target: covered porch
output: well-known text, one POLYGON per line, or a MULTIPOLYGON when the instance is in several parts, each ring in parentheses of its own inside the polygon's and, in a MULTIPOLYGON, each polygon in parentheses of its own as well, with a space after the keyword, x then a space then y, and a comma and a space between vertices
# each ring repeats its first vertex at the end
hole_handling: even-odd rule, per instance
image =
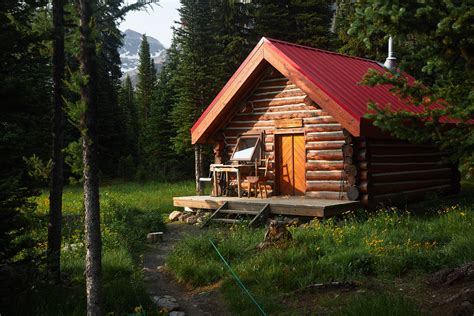
POLYGON ((319 199, 310 198, 302 196, 277 196, 265 198, 246 198, 219 196, 204 196, 195 196, 173 197, 173 205, 176 207, 188 207, 192 209, 201 209, 216 210, 226 203, 232 204, 233 208, 253 210, 257 210, 262 208, 268 204, 271 215, 301 216, 318 217, 328 217, 340 214, 347 211, 356 209, 362 206, 359 201, 319 199))

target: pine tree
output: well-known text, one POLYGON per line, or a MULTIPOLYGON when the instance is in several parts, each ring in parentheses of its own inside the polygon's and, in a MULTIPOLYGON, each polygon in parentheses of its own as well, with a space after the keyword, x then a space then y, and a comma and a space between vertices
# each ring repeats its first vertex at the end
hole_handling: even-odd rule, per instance
POLYGON ((64 26, 64 2, 61 0, 54 0, 52 4, 53 6, 53 31, 54 35, 53 46, 53 99, 54 105, 53 109, 52 130, 52 165, 50 187, 50 209, 48 229, 48 247, 47 251, 48 259, 48 270, 52 277, 56 282, 60 282, 60 265, 62 210, 63 172, 63 158, 64 120, 63 83, 65 72, 64 26))
POLYGON ((130 76, 127 75, 120 89, 119 96, 119 102, 123 116, 123 120, 125 123, 127 143, 127 148, 129 148, 127 155, 132 155, 133 159, 137 162, 138 156, 138 141, 139 137, 138 134, 139 132, 137 111, 135 99, 135 93, 132 82, 130 76))
POLYGON ((173 145, 176 152, 191 154, 189 129, 221 87, 221 82, 216 82, 216 78, 219 78, 219 60, 222 56, 214 40, 212 24, 213 14, 210 4, 206 1, 198 1, 186 0, 181 2, 182 6, 179 10, 181 19, 179 28, 175 30, 176 42, 180 56, 180 62, 177 68, 176 80, 177 96, 171 115, 177 135, 173 138, 173 145))
POLYGON ((99 167, 102 173, 111 177, 115 176, 118 169, 118 163, 121 157, 128 154, 127 139, 124 118, 119 105, 118 94, 120 87, 122 74, 120 67, 120 57, 118 51, 122 44, 122 35, 118 27, 118 20, 122 14, 123 4, 122 0, 106 1, 106 7, 95 13, 97 24, 97 40, 102 44, 97 48, 98 82, 98 91, 97 95, 98 109, 98 119, 100 123, 98 127, 99 159, 99 167))
POLYGON ((371 106, 375 114, 367 116, 374 120, 374 124, 392 133, 400 138, 416 142, 430 142, 451 153, 452 162, 456 162, 460 159, 466 174, 474 174, 474 127, 467 122, 474 117, 474 95, 471 90, 474 85, 474 73, 472 65, 474 64, 472 21, 473 5, 466 2, 453 3, 434 1, 421 2, 403 1, 385 1, 367 0, 356 4, 345 31, 356 41, 364 44, 367 50, 378 51, 386 51, 386 43, 389 35, 393 36, 400 69, 413 75, 427 85, 409 83, 396 71, 388 75, 370 74, 366 79, 366 84, 373 85, 385 84, 393 87, 393 91, 405 97, 403 101, 424 109, 424 115, 400 112, 396 113, 371 106), (444 117, 454 118, 458 123, 452 124, 448 130, 442 123, 444 117), (440 100, 445 106, 441 109, 431 108, 432 102, 440 100))
POLYGON ((150 54, 150 50, 148 42, 145 33, 142 37, 139 53, 139 63, 137 77, 136 93, 139 118, 140 126, 142 129, 146 128, 147 123, 150 113, 150 108, 152 95, 153 85, 153 78, 150 54))
POLYGON ((0 121, 0 266, 1 273, 0 292, 0 314, 18 314, 18 297, 23 293, 29 293, 32 283, 37 280, 39 264, 41 259, 28 250, 36 241, 31 239, 30 228, 36 206, 32 198, 37 188, 36 183, 29 177, 23 157, 30 157, 34 154, 46 161, 51 155, 51 133, 50 126, 51 104, 51 56, 45 53, 45 41, 49 34, 37 28, 38 14, 44 12, 48 2, 28 0, 24 1, 5 0, 0 2, 0 106, 1 110, 0 121))
POLYGON ((102 288, 101 284, 102 272, 101 264, 102 246, 100 224, 99 183, 97 121, 97 88, 96 45, 92 25, 92 19, 95 5, 88 0, 79 0, 80 24, 80 54, 79 59, 82 78, 88 78, 81 83, 81 100, 84 106, 84 110, 80 122, 80 128, 82 136, 83 156, 84 198, 85 218, 86 254, 85 267, 87 302, 87 314, 93 316, 103 314, 102 305, 102 288))
POLYGON ((146 133, 146 139, 144 143, 144 148, 147 170, 153 170, 154 174, 159 178, 180 177, 192 171, 192 166, 189 155, 180 153, 176 153, 173 149, 171 140, 176 136, 173 126, 173 122, 170 116, 172 105, 176 102, 176 98, 178 94, 176 80, 178 66, 180 62, 180 54, 178 50, 176 41, 173 39, 171 47, 167 51, 167 57, 162 69, 157 78, 152 101, 150 117, 150 123, 146 133))
POLYGON ((330 31, 331 23, 333 15, 332 3, 324 0, 291 0, 283 1, 257 0, 252 2, 250 10, 250 15, 252 19, 252 33, 253 41, 257 41, 263 36, 278 39, 324 49, 331 49, 334 41, 333 35, 330 31))

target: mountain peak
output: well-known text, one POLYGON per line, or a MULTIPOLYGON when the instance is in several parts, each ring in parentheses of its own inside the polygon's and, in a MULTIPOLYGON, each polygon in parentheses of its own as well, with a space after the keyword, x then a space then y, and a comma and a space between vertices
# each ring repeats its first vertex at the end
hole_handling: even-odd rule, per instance
POLYGON ((140 37, 143 35, 141 34, 140 33, 130 29, 126 29, 128 30, 125 30, 123 34, 126 36, 131 37, 140 37))
MULTIPOLYGON (((122 64, 121 68, 124 74, 129 73, 133 76, 135 71, 138 67, 139 59, 138 55, 142 39, 142 34, 136 31, 128 29, 123 32, 124 37, 123 40, 123 45, 119 51, 122 64)), ((166 57, 166 50, 164 46, 160 41, 153 37, 147 35, 147 40, 149 44, 150 48, 150 56, 154 59, 157 70, 160 70, 163 63, 166 57)))

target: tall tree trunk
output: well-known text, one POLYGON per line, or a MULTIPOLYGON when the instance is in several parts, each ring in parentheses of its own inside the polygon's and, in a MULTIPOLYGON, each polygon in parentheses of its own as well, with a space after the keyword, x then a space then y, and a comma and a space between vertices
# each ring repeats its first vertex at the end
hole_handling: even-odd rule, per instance
POLYGON ((64 38, 64 4, 63 0, 53 0, 53 58, 52 62, 53 68, 53 107, 52 130, 52 167, 50 185, 50 196, 49 194, 50 208, 48 230, 47 264, 50 275, 56 282, 60 282, 60 254, 61 244, 62 210, 63 176, 63 157, 64 121, 63 86, 65 63, 64 38))
POLYGON ((102 245, 101 241, 100 222, 99 187, 97 153, 97 122, 96 83, 97 79, 95 59, 96 59, 95 44, 95 40, 92 33, 91 22, 93 1, 87 0, 79 0, 80 10, 80 67, 82 76, 87 79, 85 84, 81 85, 81 98, 86 110, 81 118, 80 127, 82 136, 83 156, 83 162, 85 221, 86 251, 86 266, 85 270, 86 278, 87 306, 87 315, 102 315, 101 259, 102 245))

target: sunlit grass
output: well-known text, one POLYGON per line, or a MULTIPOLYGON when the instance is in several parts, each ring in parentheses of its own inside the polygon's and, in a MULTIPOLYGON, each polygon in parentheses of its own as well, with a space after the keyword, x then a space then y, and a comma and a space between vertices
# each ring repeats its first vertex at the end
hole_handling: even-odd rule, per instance
MULTIPOLYGON (((146 249, 146 234, 152 231, 164 230, 163 217, 173 210, 172 197, 193 194, 194 186, 192 181, 169 183, 150 182, 142 184, 116 181, 103 184, 100 189, 101 215, 101 227, 103 247, 102 268, 105 312, 115 315, 139 314, 138 310, 150 315, 157 315, 159 312, 151 301, 145 289, 141 267, 141 256, 146 249)), ((78 185, 64 187, 63 207, 65 218, 63 225, 61 268, 64 278, 64 285, 58 286, 45 283, 18 299, 15 310, 20 314, 51 315, 84 315, 86 306, 84 270, 85 266, 85 258, 82 187, 78 185)), ((34 229, 31 233, 37 241, 36 249, 40 254, 46 251, 47 228, 47 215, 49 211, 48 193, 46 189, 36 200, 38 205, 34 229)))
MULTIPOLYGON (((172 198, 177 196, 194 195, 194 181, 182 181, 174 183, 152 182, 147 182, 143 184, 135 182, 110 181, 100 186, 101 201, 105 198, 110 198, 131 206, 144 210, 151 210, 165 213, 173 210, 172 202, 172 198)), ((76 214, 82 212, 83 206, 83 189, 81 185, 65 186, 63 196, 63 214, 76 214)), ((46 189, 38 199, 37 197, 38 211, 45 214, 49 211, 48 191, 46 189)))
MULTIPOLYGON (((242 314, 255 314, 255 308, 230 275, 210 244, 209 239, 213 240, 221 252, 267 312, 286 315, 291 313, 287 306, 281 305, 280 296, 311 284, 337 280, 363 282, 369 279, 391 279, 411 275, 424 275, 448 266, 455 266, 474 259, 474 209, 471 198, 466 193, 460 196, 462 202, 440 200, 436 206, 427 206, 420 214, 394 208, 382 209, 374 213, 363 211, 349 213, 342 217, 312 222, 296 228, 290 228, 294 240, 277 247, 261 250, 256 246, 263 240, 264 228, 254 230, 237 226, 221 229, 213 228, 200 237, 190 237, 180 242, 166 263, 180 281, 196 287, 222 282, 222 290, 233 311, 242 314)), ((377 314, 385 304, 395 304, 399 310, 392 315, 417 314, 413 303, 403 298, 374 293, 368 299, 374 302, 374 307, 369 314, 377 314)), ((352 315, 364 315, 363 308, 355 304, 360 298, 355 298, 345 311, 352 315)))

